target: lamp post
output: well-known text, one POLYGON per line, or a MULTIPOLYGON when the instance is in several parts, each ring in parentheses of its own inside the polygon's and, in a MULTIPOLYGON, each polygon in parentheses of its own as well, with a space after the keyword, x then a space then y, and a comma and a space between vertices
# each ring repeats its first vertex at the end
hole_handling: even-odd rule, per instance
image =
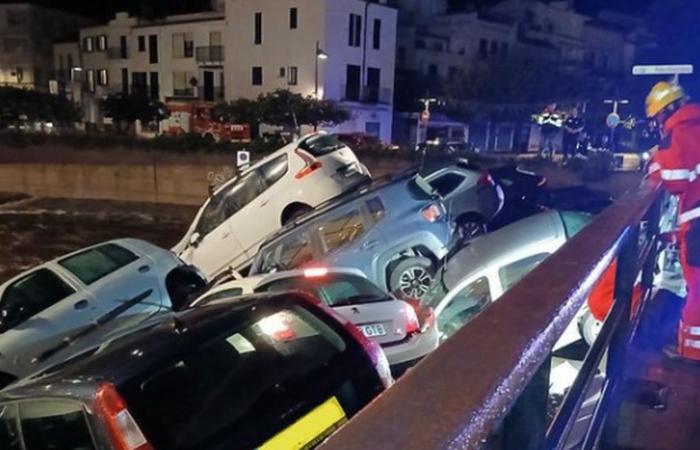
POLYGON ((629 100, 625 99, 607 99, 603 101, 606 104, 611 104, 613 108, 612 112, 608 116, 606 123, 610 129, 610 148, 611 152, 615 152, 615 131, 620 122, 619 107, 621 105, 625 105, 629 104, 629 100))
POLYGON ((315 65, 314 74, 315 74, 314 89, 314 97, 318 99, 319 91, 319 76, 318 72, 319 68, 319 60, 324 60, 328 59, 328 54, 320 48, 320 42, 316 40, 315 55, 314 61, 315 65))

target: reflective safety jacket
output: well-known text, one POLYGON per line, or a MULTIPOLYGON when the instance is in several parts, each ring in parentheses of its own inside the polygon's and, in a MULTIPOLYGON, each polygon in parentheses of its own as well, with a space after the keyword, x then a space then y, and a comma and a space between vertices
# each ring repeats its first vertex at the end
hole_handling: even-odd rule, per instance
POLYGON ((666 136, 659 147, 659 151, 654 154, 649 169, 650 178, 660 180, 669 192, 679 195, 680 201, 680 210, 679 223, 683 224, 700 218, 700 105, 690 104, 682 107, 671 116, 664 125, 664 129, 666 136))

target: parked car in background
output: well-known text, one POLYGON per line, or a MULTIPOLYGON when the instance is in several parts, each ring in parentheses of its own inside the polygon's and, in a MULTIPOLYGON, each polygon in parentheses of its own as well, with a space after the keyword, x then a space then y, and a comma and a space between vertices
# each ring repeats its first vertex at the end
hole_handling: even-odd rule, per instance
POLYGON ((426 164, 420 173, 443 198, 449 213, 455 222, 460 239, 465 241, 480 235, 486 233, 488 223, 497 215, 504 205, 504 194, 500 186, 498 186, 489 172, 485 170, 476 168, 465 160, 455 160, 448 164, 426 164))
POLYGON ((368 180, 369 172, 358 160, 352 150, 343 144, 333 135, 315 133, 294 142, 273 153, 222 186, 204 203, 184 237, 173 249, 182 259, 200 268, 210 279, 229 267, 240 269, 249 265, 263 240, 284 225, 303 215, 322 203, 357 187, 368 180))
POLYGON ((449 219, 443 202, 423 178, 414 174, 405 174, 376 182, 348 195, 331 202, 283 229, 263 244, 251 268, 250 275, 305 268, 310 266, 355 268, 359 270, 372 282, 387 292, 401 293, 401 297, 420 298, 430 286, 434 272, 448 252, 452 242, 453 226, 449 219))
POLYGON ((321 442, 392 383, 385 357, 377 345, 363 337, 355 328, 303 294, 285 294, 234 302, 221 301, 168 316, 161 321, 86 352, 4 390, 0 395, 0 449, 77 449, 110 450, 118 449, 161 450, 311 449, 321 442))
POLYGON ((124 302, 144 292, 149 292, 149 296, 129 310, 129 314, 146 316, 179 308, 190 293, 206 284, 206 280, 196 269, 187 266, 171 252, 143 241, 132 239, 123 239, 102 243, 55 259, 23 273, 0 285, 0 387, 32 368, 32 360, 65 337, 87 327, 99 318, 120 308, 124 302))
POLYGON ((438 332, 434 324, 434 315, 431 308, 423 308, 418 300, 399 300, 395 297, 384 292, 370 281, 358 270, 316 267, 303 270, 297 270, 250 277, 222 283, 194 301, 191 306, 200 306, 223 297, 243 296, 258 293, 273 293, 293 290, 309 292, 359 328, 366 337, 374 341, 382 347, 394 372, 399 373, 405 368, 414 364, 436 348, 438 343, 438 332))
MULTIPOLYGON (((485 308, 500 297, 544 260, 560 248, 568 240, 590 223, 592 215, 575 212, 562 212, 551 210, 522 220, 484 236, 475 239, 449 259, 439 274, 431 291, 422 301, 425 306, 434 308, 442 340, 448 338, 468 323, 485 308)), ((584 307, 559 341, 557 349, 582 338, 577 326, 587 312, 584 307)))

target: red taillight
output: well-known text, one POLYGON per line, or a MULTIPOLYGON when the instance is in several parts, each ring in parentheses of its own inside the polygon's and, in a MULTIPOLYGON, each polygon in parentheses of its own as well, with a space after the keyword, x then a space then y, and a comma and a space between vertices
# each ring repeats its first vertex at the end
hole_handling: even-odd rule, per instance
POLYGON ((436 204, 432 204, 422 210, 422 214, 424 219, 430 222, 435 222, 441 218, 442 214, 442 209, 436 204))
POLYGON ((415 309, 412 307, 405 308, 405 313, 407 322, 406 329, 406 335, 412 335, 420 332, 420 324, 417 317, 415 309))
POLYGON ((148 442, 128 410, 126 404, 115 388, 111 383, 102 383, 98 389, 95 398, 95 406, 96 412, 102 419, 109 438, 113 446, 117 450, 153 450, 152 445, 148 442))
POLYGON ((495 183, 490 173, 488 172, 482 172, 481 176, 480 177, 476 183, 480 186, 491 186, 495 185, 495 183))
POLYGON ((411 307, 417 319, 420 326, 419 332, 424 332, 430 328, 434 325, 436 320, 433 308, 429 307, 425 307, 421 304, 419 300, 410 298, 405 300, 411 307))
POLYGON ((296 149, 295 152, 304 162, 305 166, 295 176, 296 179, 301 179, 309 175, 322 168, 323 166, 322 162, 306 152, 300 149, 296 149))

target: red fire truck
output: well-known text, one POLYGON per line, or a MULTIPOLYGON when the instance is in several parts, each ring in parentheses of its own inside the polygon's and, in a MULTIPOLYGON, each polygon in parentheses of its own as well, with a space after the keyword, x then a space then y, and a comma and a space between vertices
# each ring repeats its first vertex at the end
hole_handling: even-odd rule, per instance
POLYGON ((212 116, 212 110, 215 104, 210 102, 167 102, 166 107, 170 116, 162 122, 161 128, 165 134, 178 136, 187 133, 193 133, 214 141, 235 142, 249 142, 251 138, 250 128, 248 124, 234 124, 221 122, 212 116))

